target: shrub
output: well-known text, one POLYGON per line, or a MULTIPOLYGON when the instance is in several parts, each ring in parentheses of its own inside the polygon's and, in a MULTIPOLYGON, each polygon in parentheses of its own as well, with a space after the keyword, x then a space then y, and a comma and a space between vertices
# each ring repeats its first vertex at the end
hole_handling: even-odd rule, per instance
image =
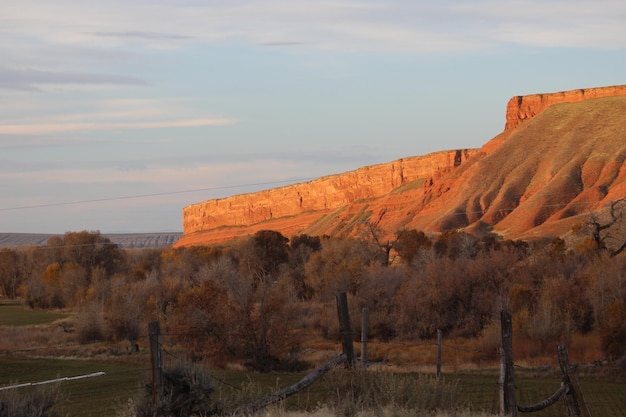
POLYGON ((146 383, 144 391, 133 401, 135 417, 151 417, 155 416, 166 417, 198 416, 203 417, 220 414, 220 409, 210 397, 215 390, 213 380, 209 373, 202 368, 196 366, 192 367, 184 363, 163 371, 163 385, 159 401, 156 404, 153 400, 153 388, 151 383, 146 383))
POLYGON ((57 384, 52 385, 48 384, 34 387, 19 388, 0 391, 0 417, 18 417, 22 416, 33 417, 56 417, 61 415, 52 409, 60 399, 59 388, 57 384))
POLYGON ((622 299, 617 299, 608 304, 605 310, 604 318, 600 325, 600 330, 603 349, 608 356, 613 359, 618 358, 626 354, 626 304, 622 299))
POLYGON ((90 303, 82 308, 77 317, 76 324, 76 329, 78 336, 79 342, 84 344, 96 341, 100 341, 105 339, 105 323, 103 315, 103 307, 96 303, 90 303))

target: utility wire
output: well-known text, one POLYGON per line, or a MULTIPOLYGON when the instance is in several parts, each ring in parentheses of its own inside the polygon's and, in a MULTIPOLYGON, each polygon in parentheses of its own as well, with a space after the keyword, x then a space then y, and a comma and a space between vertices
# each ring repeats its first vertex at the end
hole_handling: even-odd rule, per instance
POLYGON ((180 191, 171 191, 165 192, 114 197, 85 200, 80 200, 64 202, 59 202, 20 206, 0 208, 0 211, 11 211, 38 208, 61 206, 72 205, 87 204, 110 201, 114 201, 152 197, 159 196, 172 195, 210 191, 225 189, 270 185, 276 184, 309 181, 316 178, 296 178, 298 179, 283 180, 268 182, 242 184, 203 188, 180 191))

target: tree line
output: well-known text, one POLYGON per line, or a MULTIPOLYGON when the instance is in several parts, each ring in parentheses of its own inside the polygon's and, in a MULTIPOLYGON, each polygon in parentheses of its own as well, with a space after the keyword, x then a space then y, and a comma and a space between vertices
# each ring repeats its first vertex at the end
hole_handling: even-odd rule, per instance
POLYGON ((369 308, 370 338, 388 342, 435 338, 438 328, 451 337, 478 337, 496 321, 503 303, 511 308, 516 335, 540 342, 547 349, 554 342, 582 334, 596 335, 607 358, 616 359, 626 354, 626 256, 610 253, 591 239, 571 249, 560 239, 530 242, 504 240, 491 233, 475 235, 453 230, 432 236, 417 230, 399 230, 392 239, 383 240, 375 225, 368 225, 360 239, 302 235, 287 237, 273 230, 262 230, 251 236, 229 244, 172 249, 121 249, 98 232, 70 232, 50 239, 45 246, 0 250, 0 293, 7 298, 21 297, 34 309, 65 309, 77 312, 74 328, 81 342, 127 340, 134 346, 150 321, 159 320, 193 358, 209 359, 218 365, 236 359, 259 371, 298 366, 303 339, 311 332, 336 341, 339 333, 334 299, 338 291, 348 292, 353 320, 359 320, 361 308, 369 308))

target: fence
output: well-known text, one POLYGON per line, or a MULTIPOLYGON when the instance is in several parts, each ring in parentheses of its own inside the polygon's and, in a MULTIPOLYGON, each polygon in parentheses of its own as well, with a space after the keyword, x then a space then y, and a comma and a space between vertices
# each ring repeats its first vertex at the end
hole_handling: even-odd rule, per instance
POLYGON ((558 346, 558 361, 562 376, 561 386, 553 395, 537 404, 529 406, 520 406, 516 404, 516 397, 512 347, 512 321, 510 311, 504 309, 501 313, 501 331, 502 339, 500 384, 501 398, 501 414, 514 417, 519 416, 518 412, 530 413, 542 410, 552 405, 562 397, 566 407, 568 417, 592 417, 575 375, 569 362, 569 358, 565 344, 561 342, 558 346))
MULTIPOLYGON (((502 340, 500 388, 500 405, 502 414, 509 416, 517 416, 521 413, 530 413, 544 409, 562 400, 566 407, 568 417, 587 417, 591 416, 569 361, 565 344, 560 344, 558 350, 559 367, 562 375, 561 387, 550 397, 536 404, 528 406, 524 406, 516 404, 515 379, 511 344, 512 338, 511 319, 509 311, 502 311, 501 316, 501 336, 502 340)), ((366 367, 368 363, 368 315, 366 310, 362 313, 361 338, 361 356, 359 362, 355 357, 353 346, 352 329, 348 312, 346 293, 339 293, 337 297, 337 312, 341 326, 341 330, 343 353, 309 374, 295 384, 280 390, 273 394, 241 407, 234 411, 240 413, 251 413, 273 403, 283 400, 309 386, 335 366, 344 363, 349 367, 359 364, 366 367)), ((164 365, 163 349, 164 343, 161 339, 161 330, 157 321, 149 324, 148 338, 151 351, 152 391, 154 401, 158 400, 159 390, 163 383, 162 373, 164 365)), ((438 331, 437 356, 437 376, 441 375, 442 359, 442 333, 438 331)))
MULTIPOLYGON (((503 416, 518 417, 519 412, 530 413, 542 410, 556 403, 559 399, 563 399, 567 412, 567 417, 592 417, 586 404, 580 387, 570 365, 567 350, 564 343, 560 343, 558 347, 558 361, 562 376, 561 387, 550 397, 536 404, 528 406, 521 406, 516 403, 516 394, 512 345, 512 320, 510 311, 503 310, 500 316, 502 345, 501 349, 500 396, 500 411, 503 416)), ((347 367, 355 367, 356 360, 353 345, 352 330, 346 293, 341 292, 336 296, 338 318, 340 323, 343 354, 335 358, 309 374, 297 383, 247 405, 238 408, 232 413, 247 415, 255 412, 269 405, 283 400, 309 386, 335 366, 345 362, 347 367)), ((158 401, 159 392, 158 387, 162 386, 162 358, 159 322, 154 322, 149 324, 151 355, 153 398, 158 401)), ((366 308, 362 315, 361 338, 361 355, 360 362, 363 367, 367 367, 367 343, 368 313, 366 308)), ((437 357, 437 377, 441 376, 442 358, 442 332, 438 330, 437 357)))

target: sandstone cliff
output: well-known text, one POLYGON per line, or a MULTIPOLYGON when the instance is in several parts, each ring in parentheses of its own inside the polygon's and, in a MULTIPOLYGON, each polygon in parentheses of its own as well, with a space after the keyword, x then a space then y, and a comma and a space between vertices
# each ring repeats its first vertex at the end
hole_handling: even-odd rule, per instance
POLYGON ((567 235, 573 225, 606 208, 612 201, 626 197, 626 86, 619 86, 512 98, 507 109, 507 129, 478 150, 448 151, 408 158, 289 186, 216 200, 211 200, 185 207, 183 211, 184 236, 175 246, 217 243, 250 235, 261 229, 277 230, 287 237, 302 233, 313 235, 355 236, 362 232, 365 222, 375 223, 391 238, 396 231, 405 228, 436 232, 453 229, 491 231, 512 239, 567 235))
POLYGON ((536 94, 512 97, 507 104, 505 129, 512 128, 525 120, 535 116, 554 104, 579 102, 590 99, 626 95, 626 85, 614 86, 572 90, 561 92, 542 94, 536 94))
POLYGON ((551 107, 514 129, 508 130, 494 140, 499 145, 487 144, 482 148, 491 150, 475 163, 462 167, 435 183, 425 195, 434 194, 423 203, 418 203, 414 210, 420 212, 407 225, 413 228, 437 231, 450 229, 485 228, 513 238, 539 237, 548 234, 561 236, 570 231, 573 224, 584 220, 590 213, 600 210, 612 201, 626 197, 626 109, 626 96, 605 98, 551 107))
POLYGON ((456 151, 444 151, 422 156, 409 157, 388 163, 365 167, 350 172, 324 177, 313 181, 220 199, 210 200, 188 206, 183 209, 183 235, 225 226, 244 226, 275 219, 298 215, 308 212, 316 212, 331 211, 360 200, 365 200, 382 196, 403 185, 419 179, 428 179, 441 175, 465 161, 473 154, 474 150, 460 150, 456 151))

